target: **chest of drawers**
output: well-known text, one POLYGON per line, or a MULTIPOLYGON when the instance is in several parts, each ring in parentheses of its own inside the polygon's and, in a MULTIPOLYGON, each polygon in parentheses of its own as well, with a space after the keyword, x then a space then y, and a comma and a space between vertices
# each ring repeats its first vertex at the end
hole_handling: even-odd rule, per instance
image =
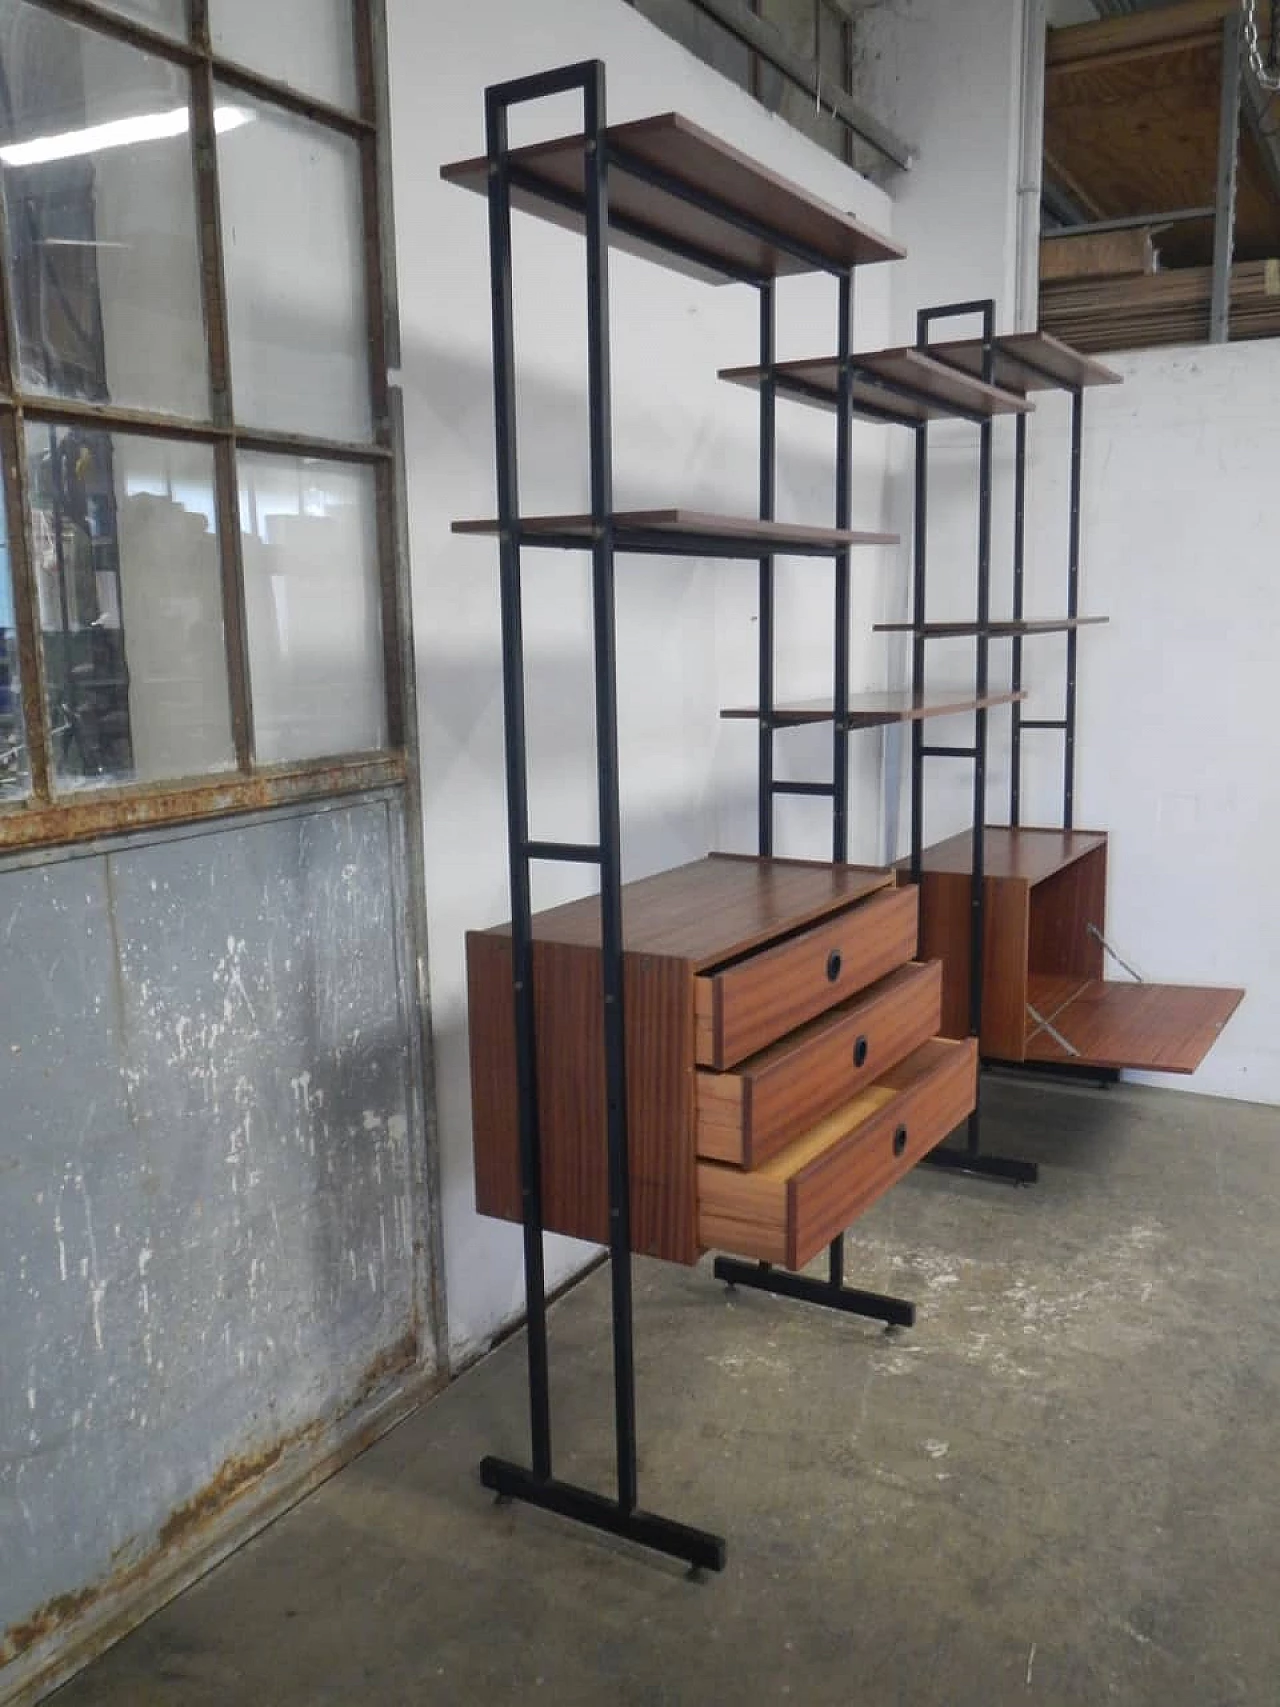
MULTIPOLYGON (((627 1098, 633 1250, 687 1264, 710 1248, 797 1268, 806 1263, 965 1118, 975 1101, 976 1045, 940 1039, 941 968, 915 963, 918 897, 883 870, 716 855, 623 887, 627 1098)), ((598 903, 594 898, 535 915, 534 970, 544 1221, 547 1229, 606 1243, 608 1211, 598 903)), ((501 927, 467 936, 476 1198, 481 1213, 521 1221, 510 928, 501 927)))

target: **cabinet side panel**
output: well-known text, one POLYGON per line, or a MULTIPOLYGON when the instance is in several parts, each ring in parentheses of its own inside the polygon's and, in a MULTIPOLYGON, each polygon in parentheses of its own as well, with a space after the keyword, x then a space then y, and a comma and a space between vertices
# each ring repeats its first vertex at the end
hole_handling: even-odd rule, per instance
POLYGON ((1102 943, 1087 928, 1092 924, 1100 932, 1105 932, 1106 847, 1100 846, 1038 884, 1031 891, 1029 968, 1036 973, 1077 974, 1083 979, 1102 979, 1104 968, 1102 943))
POLYGON ((1028 979, 1029 885, 1020 879, 987 879, 984 948, 983 1009, 980 1045, 983 1055, 1006 1060, 1023 1060, 1028 979))
MULTIPOLYGON (((683 962, 636 954, 626 958, 624 992, 626 1026, 632 1249, 643 1253, 689 1264, 697 1259, 693 1118, 693 1013, 691 979, 683 962)), ((602 998, 599 955, 594 949, 535 942, 535 994, 544 1222, 547 1229, 604 1244, 608 1242, 608 1176, 602 998)), ((479 1211, 506 1219, 521 1219, 509 937, 477 935, 469 941, 472 1041, 473 1124, 479 1211)))
POLYGON ((519 1222, 521 1214, 514 1022, 510 938, 473 931, 466 938, 473 1143, 476 1207, 481 1214, 519 1222))
MULTIPOLYGON (((1005 1059, 1022 1059, 1028 944, 1028 885, 1019 879, 987 878, 985 888, 984 963, 982 1053, 1005 1059)), ((966 873, 924 872, 920 888, 920 925, 918 958, 943 961, 941 1036, 965 1038, 970 1032, 969 973, 971 929, 971 880, 966 873)))

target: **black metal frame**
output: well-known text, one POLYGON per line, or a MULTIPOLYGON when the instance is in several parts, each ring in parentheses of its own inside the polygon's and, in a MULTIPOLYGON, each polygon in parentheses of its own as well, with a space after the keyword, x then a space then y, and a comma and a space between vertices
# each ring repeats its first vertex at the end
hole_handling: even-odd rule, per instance
MULTIPOLYGON (((834 554, 832 782, 779 782, 774 775, 775 663, 774 554, 763 554, 759 561, 758 628, 759 731, 758 736, 758 852, 762 858, 773 855, 775 801, 780 797, 828 797, 832 803, 832 860, 839 864, 848 860, 848 716, 850 660, 851 551, 846 545, 834 554)), ((827 1279, 821 1280, 763 1264, 722 1257, 715 1259, 713 1274, 730 1285, 759 1290, 897 1326, 914 1326, 917 1307, 908 1300, 844 1285, 844 1248, 842 1235, 829 1245, 827 1279)), ((852 353, 853 281, 851 269, 836 270, 838 386, 836 424, 835 528, 851 528, 852 388, 858 369, 852 353)), ((773 520, 776 479, 776 404, 777 396, 774 282, 760 283, 760 368, 759 490, 761 519, 773 520)))
MULTIPOLYGON (((926 745, 922 720, 912 723, 910 876, 917 885, 922 879, 925 760, 957 758, 973 764, 972 846, 970 896, 969 1035, 980 1038, 982 1018, 986 915, 985 856, 988 744, 988 710, 982 703, 989 689, 990 597, 992 524, 993 420, 988 416, 980 419, 978 555, 976 596, 975 677, 976 699, 972 747, 926 745)), ((912 689, 917 698, 924 696, 926 667, 928 431, 927 419, 916 427, 912 627, 912 689)), ((964 1149, 939 1146, 923 1158, 923 1164, 1016 1184, 1036 1183, 1039 1165, 1031 1161, 988 1154, 981 1149, 981 1085, 967 1124, 964 1149)), ((993 384, 995 371, 995 302, 984 298, 921 310, 917 317, 917 349, 926 354, 931 347, 931 330, 937 322, 980 316, 982 323, 982 381, 993 384)), ((1025 489, 1023 462, 1019 460, 1017 490, 1019 557, 1022 537, 1021 522, 1025 489)), ((1021 640, 1015 637, 1014 688, 1021 683, 1021 640)), ((1025 416, 1018 415, 1018 444, 1025 450, 1025 416)), ((1015 590, 1015 615, 1021 615, 1020 568, 1015 590)))

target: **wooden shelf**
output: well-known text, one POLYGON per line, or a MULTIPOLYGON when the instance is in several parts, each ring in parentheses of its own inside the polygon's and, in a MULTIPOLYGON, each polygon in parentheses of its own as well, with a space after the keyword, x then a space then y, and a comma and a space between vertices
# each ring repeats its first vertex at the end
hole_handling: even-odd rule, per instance
MULTIPOLYGON (((1034 409, 1025 397, 993 386, 910 347, 856 354, 853 358, 853 413, 910 426, 926 421, 957 416, 984 419, 1034 409)), ((755 365, 720 370, 720 379, 756 390, 772 371, 779 395, 831 411, 837 409, 840 369, 837 357, 778 363, 771 369, 755 365)))
MULTIPOLYGON (((764 278, 901 259, 905 251, 840 210, 767 169, 678 114, 671 113, 608 128, 610 240, 615 246, 715 284, 747 278, 764 278), (661 187, 627 168, 631 162, 662 175, 661 187), (718 200, 753 229, 712 209, 718 200), (809 253, 806 259, 782 246, 792 242, 809 253)), ((579 134, 511 150, 512 205, 575 231, 583 230, 584 144, 579 134)), ((488 191, 488 160, 481 156, 442 166, 443 179, 482 194, 488 191)))
MULTIPOLYGON (((1028 697, 1026 691, 998 690, 977 698, 971 689, 931 690, 918 700, 909 689, 862 693, 850 696, 845 723, 849 729, 867 729, 969 712, 1024 700, 1028 697)), ((834 722, 834 711, 831 701, 814 700, 775 706, 773 716, 774 726, 783 727, 834 722)), ((760 720, 759 707, 722 708, 721 719, 760 720)))
MULTIPOLYGON (((984 867, 989 880, 1016 880, 1036 885, 1107 844, 1104 832, 1031 827, 987 826, 984 833, 984 867)), ((928 873, 971 876, 973 839, 969 829, 923 850, 923 870, 928 873)), ((900 876, 910 871, 910 859, 902 859, 895 867, 900 876)))
MULTIPOLYGON (((670 508, 662 510, 615 512, 612 518, 616 551, 687 555, 760 556, 763 551, 805 555, 830 555, 851 546, 898 544, 898 534, 827 528, 670 508)), ((519 524, 523 544, 589 551, 593 542, 593 521, 588 514, 523 517, 519 524)), ((454 521, 451 531, 464 535, 498 535, 502 529, 497 518, 454 521)))
MULTIPOLYGON (((1031 392, 1058 389, 1088 388, 1122 383, 1122 376, 1093 358, 1083 355, 1051 334, 1036 332, 1006 335, 995 340, 994 383, 1002 389, 1024 395, 1031 392)), ((982 374, 984 347, 980 339, 931 343, 930 354, 979 378, 982 374)))
POLYGON ((874 625, 874 632, 919 634, 927 639, 975 637, 984 633, 992 639, 1023 638, 1069 631, 1080 627, 1104 624, 1110 620, 1105 617, 1078 617, 1044 620, 997 620, 982 624, 966 622, 929 622, 922 625, 907 623, 874 625))
MULTIPOLYGON (((696 862, 627 884, 624 889, 623 944, 628 953, 680 957, 701 972, 789 930, 804 928, 889 886, 892 874, 878 868, 777 858, 768 860, 716 852, 696 862)), ((534 940, 578 947, 599 947, 601 939, 599 899, 594 896, 538 912, 533 921, 534 940)), ((488 934, 509 935, 509 924, 488 934)))

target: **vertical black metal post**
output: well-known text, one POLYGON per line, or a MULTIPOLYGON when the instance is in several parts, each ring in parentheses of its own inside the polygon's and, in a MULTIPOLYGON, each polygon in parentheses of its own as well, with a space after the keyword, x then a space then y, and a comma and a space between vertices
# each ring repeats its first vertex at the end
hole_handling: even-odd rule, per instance
POLYGON ((631 1238, 623 993, 623 939, 617 713, 608 258, 608 172, 604 65, 597 62, 585 85, 585 187, 592 576, 596 732, 601 870, 602 972, 607 1103, 607 1130, 618 1504, 624 1513, 634 1512, 637 1502, 636 1422, 632 1324, 631 1238))
MULTIPOLYGON (((1078 386, 1071 393, 1070 507, 1067 616, 1073 621, 1079 615, 1079 589, 1084 389, 1078 386)), ((1071 830, 1074 819, 1074 783, 1077 704, 1077 672, 1078 630, 1069 627, 1066 640, 1066 697, 1064 759, 1063 828, 1071 830)))
MULTIPOLYGON (((970 1034, 981 1039, 985 952, 985 840, 988 712, 984 704, 989 688, 989 646, 991 550, 992 531, 993 425, 989 415, 980 425, 979 513, 977 585, 975 685, 978 707, 975 713, 972 875, 971 879, 970 1034)), ((994 383, 994 301, 983 306, 983 382, 994 383)), ((980 1097, 968 1121, 967 1146, 971 1158, 980 1151, 980 1097)))
MULTIPOLYGON (((925 689, 926 648, 923 627, 926 619, 927 549, 928 424, 923 420, 915 430, 914 464, 913 586, 912 609, 912 698, 922 702, 925 689)), ((923 719, 916 717, 911 722, 911 765, 910 788, 911 830, 911 880, 920 884, 922 874, 924 808, 923 794, 925 737, 923 719)))
MULTIPOLYGON (((1018 413, 1015 425, 1015 479, 1013 565, 1013 619, 1020 622, 1024 614, 1025 570, 1025 519, 1027 424, 1026 414, 1018 413)), ((1022 702, 1015 696, 1011 711, 1010 825, 1017 828, 1020 823, 1022 758, 1022 702)), ((1021 692, 1023 677, 1023 639, 1016 633, 1012 641, 1011 686, 1014 696, 1021 692)))
MULTIPOLYGON (((759 561, 758 624, 759 667, 758 796, 758 851, 761 858, 772 856, 774 811, 774 691, 775 687, 774 556, 766 553, 759 561)), ((760 365, 764 369, 760 390, 759 469, 759 513, 762 520, 774 519, 776 480, 776 383, 772 374, 776 351, 776 316, 773 280, 764 280, 759 287, 760 333, 760 365)))
POLYGON ((496 455, 500 566, 506 784, 508 808, 508 853, 511 889, 513 981, 532 1456, 533 1477, 543 1482, 552 1475, 552 1458, 544 1266, 539 1114, 537 1090, 525 707, 520 552, 517 529, 519 513, 507 109, 498 91, 486 90, 486 120, 496 455))
MULTIPOLYGON (((851 552, 846 546, 835 558, 834 619, 835 625, 833 687, 833 861, 844 862, 848 857, 848 793, 850 609, 851 552)), ((838 277, 838 389, 836 431, 835 524, 839 530, 851 528, 852 385, 853 271, 844 271, 838 277)))

